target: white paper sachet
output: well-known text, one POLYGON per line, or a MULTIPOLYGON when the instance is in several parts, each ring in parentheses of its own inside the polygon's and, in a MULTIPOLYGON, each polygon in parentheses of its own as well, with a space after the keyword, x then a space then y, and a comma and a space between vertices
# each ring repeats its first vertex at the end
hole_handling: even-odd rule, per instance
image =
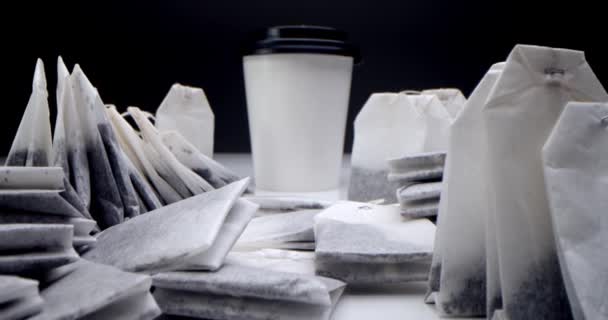
POLYGON ((355 134, 353 144, 351 163, 351 177, 348 194, 349 200, 368 201, 384 198, 387 202, 396 202, 394 192, 400 186, 386 182, 387 169, 386 160, 406 154, 413 154, 423 151, 426 128, 424 113, 413 105, 409 96, 401 93, 372 94, 357 116, 354 125, 355 134))
POLYGON ((83 255, 84 258, 97 262, 112 265, 124 270, 138 272, 155 272, 178 269, 184 265, 192 258, 202 254, 211 248, 215 242, 228 214, 249 183, 247 178, 219 189, 186 199, 134 218, 124 223, 103 231, 98 237, 97 243, 94 248, 83 255))
POLYGON ((156 125, 159 130, 164 131, 174 130, 180 133, 184 137, 202 153, 209 158, 213 158, 214 132, 214 116, 204 91, 200 88, 186 86, 176 83, 172 87, 156 112, 156 125))
POLYGON ((525 319, 568 319, 571 315, 559 267, 546 192, 541 155, 541 149, 568 101, 608 101, 608 95, 585 60, 583 52, 570 50, 518 45, 510 54, 501 76, 495 86, 483 111, 487 133, 489 176, 492 182, 488 187, 493 195, 494 210, 503 306, 506 317, 512 320, 525 319))
POLYGON ((402 282, 427 279, 435 234, 435 226, 429 221, 424 219, 418 220, 405 220, 399 215, 399 206, 385 206, 353 202, 341 202, 323 211, 315 217, 316 257, 317 274, 339 279, 351 284, 366 284, 384 282, 402 282))
POLYGON ((452 125, 446 164, 446 173, 443 178, 444 188, 441 201, 445 201, 444 206, 439 218, 438 237, 447 244, 445 252, 441 252, 436 248, 434 260, 441 257, 441 276, 438 308, 442 314, 450 316, 482 316, 486 314, 486 253, 485 240, 486 218, 488 211, 488 202, 485 196, 488 182, 485 168, 486 136, 482 112, 488 97, 500 74, 504 64, 500 63, 492 66, 480 82, 452 125))
POLYGON ((572 102, 566 107, 543 149, 543 161, 546 184, 560 264, 574 318, 578 320, 589 319, 608 319, 608 295, 606 289, 608 274, 608 221, 605 214, 608 204, 606 195, 608 176, 608 162, 606 156, 608 149, 608 103, 578 103, 572 102))
POLYGON ((51 131, 49 119, 50 115, 49 111, 47 85, 44 67, 42 60, 38 59, 37 62, 32 87, 32 92, 16 135, 8 155, 5 165, 10 166, 48 166, 52 156, 52 150, 51 131))

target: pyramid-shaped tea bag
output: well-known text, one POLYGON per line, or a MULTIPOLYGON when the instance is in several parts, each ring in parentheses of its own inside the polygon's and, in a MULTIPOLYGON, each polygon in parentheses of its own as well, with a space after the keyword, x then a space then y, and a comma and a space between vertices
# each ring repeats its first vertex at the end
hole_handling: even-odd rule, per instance
POLYGON ((188 260, 206 252, 212 248, 229 213, 249 183, 249 179, 244 179, 219 189, 186 199, 134 218, 124 223, 106 230, 99 235, 95 247, 83 255, 85 259, 114 266, 127 271, 142 272, 156 272, 166 270, 174 270, 188 264, 188 260))
POLYGON ((607 185, 608 162, 605 156, 608 151, 608 103, 580 103, 572 102, 566 107, 543 149, 543 162, 546 185, 561 271, 574 317, 578 320, 589 319, 605 319, 608 315, 608 293, 605 288, 608 277, 608 221, 604 212, 608 204, 605 192, 607 185))
POLYGON ((38 59, 37 61, 32 88, 32 92, 16 135, 8 155, 5 165, 10 166, 47 166, 50 160, 49 157, 52 153, 51 131, 49 119, 49 111, 47 85, 44 67, 42 60, 38 59))
POLYGON ((200 88, 186 86, 176 83, 172 87, 156 112, 156 125, 159 130, 164 131, 174 130, 178 132, 201 153, 209 158, 213 158, 214 132, 214 116, 204 91, 200 88))

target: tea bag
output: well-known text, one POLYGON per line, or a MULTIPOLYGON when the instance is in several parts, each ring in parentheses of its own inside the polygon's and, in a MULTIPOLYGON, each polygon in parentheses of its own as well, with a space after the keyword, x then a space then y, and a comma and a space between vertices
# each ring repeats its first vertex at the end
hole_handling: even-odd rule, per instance
POLYGON ((193 171, 215 188, 220 188, 228 184, 241 179, 238 175, 198 150, 195 146, 190 143, 177 131, 161 131, 160 136, 164 144, 179 161, 182 164, 193 171))
POLYGON ((128 111, 138 125, 144 140, 144 151, 155 168, 163 177, 180 195, 182 199, 215 189, 209 183, 182 164, 176 158, 163 143, 161 138, 157 130, 143 113, 137 108, 129 106, 128 111))
POLYGON ((354 125, 355 134, 351 162, 351 176, 347 199, 361 201, 369 201, 383 198, 388 202, 396 202, 394 192, 400 185, 386 182, 387 173, 386 160, 405 154, 414 154, 423 151, 426 132, 426 126, 424 113, 413 105, 408 95, 400 93, 372 94, 356 118, 354 125))
MULTIPOLYGON (((112 124, 114 129, 117 134, 118 140, 126 154, 140 173, 147 178, 157 194, 164 204, 169 204, 183 199, 171 185, 160 176, 149 159, 147 158, 144 143, 134 130, 122 116, 117 112, 115 108, 106 108, 106 112, 112 124)), ((155 193, 144 193, 140 192, 139 194, 142 200, 146 203, 154 203, 152 196, 155 193), (146 196, 151 197, 148 201, 144 200, 146 196)), ((139 188, 145 188, 145 185, 141 184, 139 188)))
POLYGON ((321 210, 303 210, 297 211, 273 214, 254 218, 249 224, 239 239, 235 247, 236 249, 255 248, 267 248, 282 247, 281 244, 297 242, 301 243, 311 243, 314 249, 314 233, 313 228, 315 215, 321 210))
POLYGON ((105 229, 111 226, 121 223, 124 219, 124 212, 122 200, 119 189, 112 170, 111 163, 114 159, 110 160, 101 136, 98 130, 95 118, 95 111, 104 106, 97 91, 92 85, 82 71, 79 65, 76 65, 70 77, 70 83, 72 87, 75 104, 77 109, 85 140, 86 150, 90 173, 91 193, 91 200, 90 211, 101 229, 105 229))
POLYGON ((214 132, 214 116, 204 91, 200 88, 186 86, 176 83, 172 87, 156 112, 156 125, 159 131, 177 131, 192 145, 201 153, 208 158, 213 158, 214 132))
POLYGON ((352 202, 340 202, 325 210, 316 216, 314 229, 316 240, 316 266, 318 274, 342 280, 350 284, 361 284, 416 281, 426 280, 432 254, 435 228, 429 220, 403 220, 399 214, 399 206, 386 206, 352 202))
POLYGON ((186 199, 134 218, 124 223, 108 229, 98 235, 96 246, 82 256, 89 260, 114 266, 127 271, 152 273, 167 270, 173 270, 187 264, 189 260, 211 249, 227 216, 237 200, 246 189, 249 179, 247 178, 219 189, 186 199))
POLYGON ((171 272, 154 275, 154 284, 157 288, 154 295, 165 314, 218 319, 267 319, 271 318, 284 319, 328 319, 333 308, 344 288, 344 284, 336 280, 296 273, 275 271, 270 272, 266 269, 230 264, 215 272, 171 272))
POLYGON ((4 224, 0 226, 0 274, 22 275, 30 277, 36 277, 53 268, 75 261, 79 257, 72 247, 73 227, 69 225, 35 224, 4 224))
POLYGON ((82 214, 61 196, 62 190, 39 190, 35 189, 15 190, 10 190, 0 189, 0 210, 11 211, 23 211, 41 213, 52 214, 71 217, 82 217, 82 214))
POLYGON ((403 187, 397 190, 397 195, 401 208, 401 216, 408 218, 420 218, 436 216, 437 214, 442 187, 442 182, 429 182, 427 183, 419 183, 403 187))
POLYGON ((315 267, 314 262, 315 256, 314 252, 304 251, 297 251, 277 249, 262 249, 254 251, 233 251, 228 254, 226 258, 226 264, 237 264, 241 266, 246 266, 284 272, 288 272, 315 275, 315 267))
POLYGON ((451 119, 455 119, 459 113, 464 107, 467 100, 460 90, 456 89, 444 88, 442 89, 437 89, 423 90, 420 94, 427 95, 435 95, 440 101, 449 114, 451 119))
POLYGON ((42 309, 43 302, 39 295, 38 286, 38 281, 12 276, 4 276, 0 275, 0 319, 7 320, 17 320, 24 319, 39 313, 42 309))
POLYGON ((475 89, 461 112, 452 125, 445 174, 443 180, 445 188, 441 198, 445 206, 439 218, 438 235, 442 241, 446 241, 448 250, 439 254, 436 248, 435 253, 442 258, 440 288, 438 308, 443 315, 452 316, 482 316, 486 314, 486 252, 485 239, 486 217, 488 213, 488 201, 485 196, 488 183, 485 166, 486 146, 486 136, 482 112, 489 94, 499 77, 504 63, 493 65, 475 89))
POLYGON ((58 274, 55 278, 41 293, 44 303, 43 312, 30 319, 40 320, 77 319, 83 318, 100 319, 153 319, 161 314, 159 308, 150 297, 151 280, 149 276, 125 272, 109 266, 81 260, 67 270, 57 270, 58 274))
POLYGON ((72 85, 70 79, 70 74, 61 57, 59 57, 57 64, 57 88, 56 92, 57 110, 57 116, 55 124, 53 139, 53 154, 54 158, 52 164, 63 168, 68 187, 65 189, 71 189, 75 192, 85 208, 90 207, 91 197, 91 187, 89 167, 83 130, 74 98, 72 85))
POLYGON ((313 199, 293 197, 260 196, 249 196, 245 198, 259 205, 260 207, 256 215, 261 216, 271 214, 290 212, 306 210, 322 210, 327 208, 332 205, 332 201, 319 200, 313 199))
POLYGON ((608 221, 605 216, 605 209, 608 204, 605 195, 608 165, 605 155, 608 150, 608 103, 581 103, 571 102, 566 107, 543 149, 543 162, 546 185, 561 270, 573 315, 575 319, 608 319, 608 298, 606 287, 608 276, 608 221))
POLYGON ((423 147, 423 152, 445 152, 447 149, 447 145, 449 134, 449 129, 452 121, 452 117, 446 108, 447 106, 442 103, 435 94, 410 94, 409 96, 411 101, 415 108, 419 109, 423 113, 426 126, 426 130, 423 147))
POLYGON ((48 96, 46 78, 42 60, 38 59, 37 61, 32 88, 32 92, 16 135, 5 163, 6 166, 46 166, 50 160, 48 156, 52 154, 51 130, 49 120, 48 96))
POLYGON ((608 101, 608 95, 585 60, 583 52, 570 50, 518 45, 510 54, 501 76, 493 89, 483 110, 487 133, 488 159, 492 193, 494 202, 496 233, 503 304, 505 316, 511 320, 524 319, 559 319, 570 318, 571 314, 559 267, 546 192, 541 155, 541 149, 568 101, 608 101))
POLYGON ((446 156, 446 152, 430 152, 426 153, 421 153, 413 155, 408 155, 396 158, 389 159, 388 162, 389 169, 388 180, 392 182, 398 182, 404 184, 426 181, 441 181, 444 173, 444 167, 446 156))
POLYGON ((243 199, 238 199, 226 217, 226 219, 220 229, 217 237, 209 249, 202 253, 189 259, 183 267, 180 267, 181 270, 216 270, 221 267, 226 256, 241 235, 252 218, 255 212, 258 208, 258 205, 243 199))

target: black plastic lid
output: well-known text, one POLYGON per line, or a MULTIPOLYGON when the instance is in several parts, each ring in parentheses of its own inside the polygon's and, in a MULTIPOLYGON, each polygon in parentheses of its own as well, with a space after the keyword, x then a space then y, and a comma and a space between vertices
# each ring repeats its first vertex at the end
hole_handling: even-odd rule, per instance
POLYGON ((361 59, 359 48, 350 42, 347 33, 330 27, 298 25, 296 26, 277 26, 269 28, 262 32, 258 33, 253 41, 253 45, 247 49, 246 55, 255 55, 281 53, 314 53, 347 56, 353 57, 355 63, 359 63, 361 59))

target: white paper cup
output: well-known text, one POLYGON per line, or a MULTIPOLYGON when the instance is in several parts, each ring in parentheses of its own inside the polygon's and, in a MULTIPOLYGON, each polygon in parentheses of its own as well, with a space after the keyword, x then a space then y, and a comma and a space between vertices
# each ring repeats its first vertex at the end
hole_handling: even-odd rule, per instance
POLYGON ((311 46, 301 46, 299 51, 291 45, 288 50, 265 51, 245 56, 243 61, 250 131, 256 187, 261 190, 292 192, 311 192, 338 188, 342 158, 352 70, 356 55, 349 56, 343 52, 305 50, 311 46))

